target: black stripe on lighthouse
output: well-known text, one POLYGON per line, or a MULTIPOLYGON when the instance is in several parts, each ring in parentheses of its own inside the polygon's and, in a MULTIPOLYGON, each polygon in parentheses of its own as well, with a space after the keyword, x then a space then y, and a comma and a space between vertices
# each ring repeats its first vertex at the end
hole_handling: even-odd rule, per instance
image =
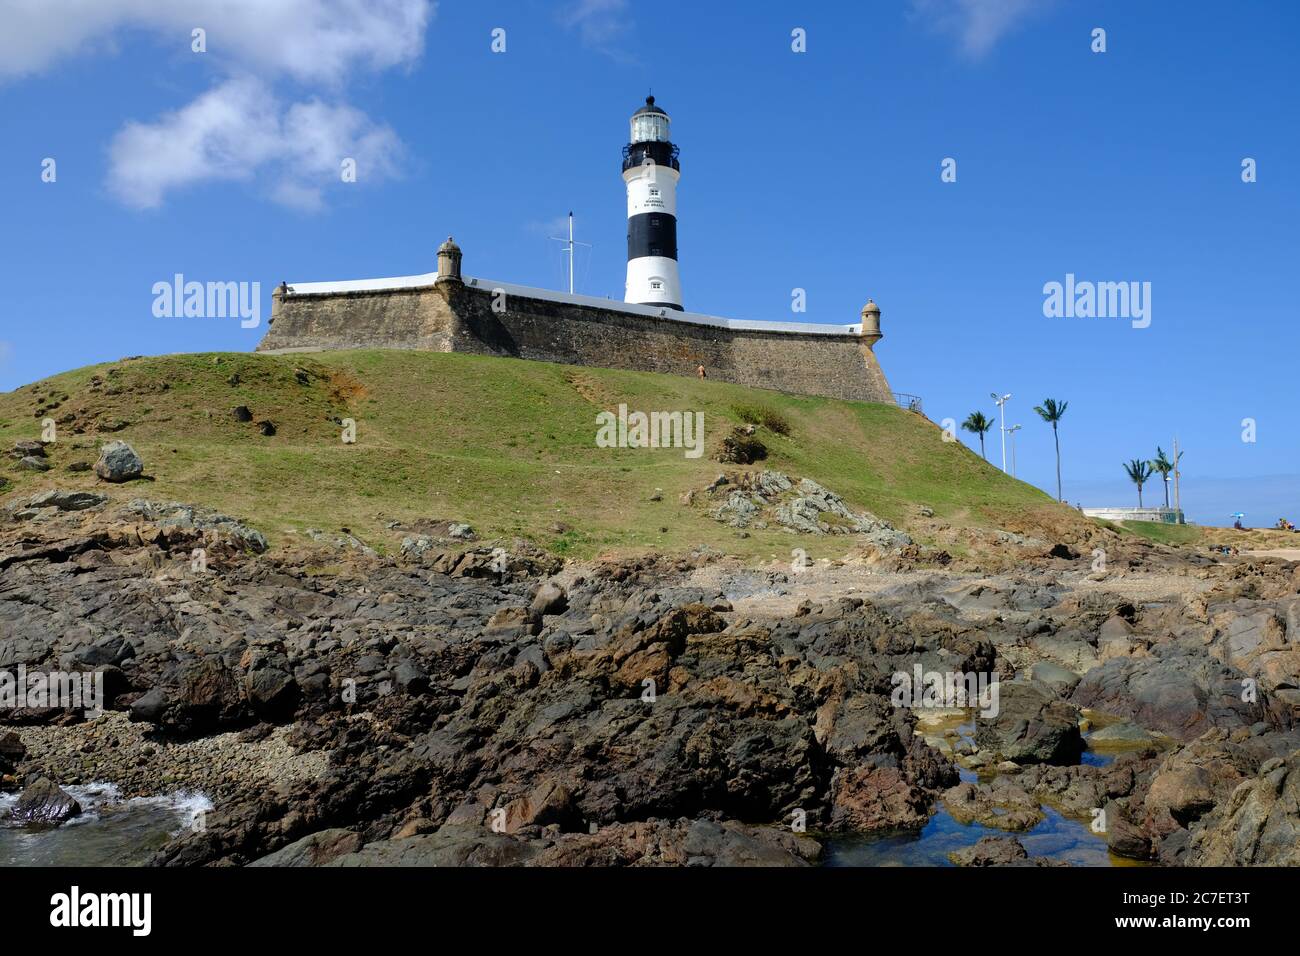
POLYGON ((628 220, 628 260, 646 257, 662 257, 677 260, 676 218, 671 214, 656 212, 635 215, 628 220))

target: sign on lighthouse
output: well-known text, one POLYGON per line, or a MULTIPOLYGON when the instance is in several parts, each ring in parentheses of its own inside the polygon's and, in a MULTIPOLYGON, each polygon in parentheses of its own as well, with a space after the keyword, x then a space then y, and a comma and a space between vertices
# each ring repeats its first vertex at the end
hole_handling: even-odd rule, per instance
POLYGON ((676 188, 680 175, 678 148, 670 142, 668 116, 649 95, 645 104, 631 118, 630 142, 623 150, 622 176, 626 185, 628 213, 628 257, 625 302, 651 306, 661 306, 683 310, 677 258, 676 218, 676 188))

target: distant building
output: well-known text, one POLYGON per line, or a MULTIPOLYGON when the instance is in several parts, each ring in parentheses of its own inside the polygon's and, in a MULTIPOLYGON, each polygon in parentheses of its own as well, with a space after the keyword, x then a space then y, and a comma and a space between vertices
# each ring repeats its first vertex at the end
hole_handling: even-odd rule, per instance
POLYGON ((1161 508, 1120 508, 1084 508, 1083 513, 1087 516, 1112 521, 1142 521, 1173 524, 1186 524, 1184 513, 1180 510, 1161 508))

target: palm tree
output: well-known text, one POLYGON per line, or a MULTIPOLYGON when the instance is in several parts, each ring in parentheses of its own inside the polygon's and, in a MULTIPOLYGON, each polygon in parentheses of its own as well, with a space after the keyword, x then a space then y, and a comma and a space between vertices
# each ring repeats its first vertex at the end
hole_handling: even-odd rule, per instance
POLYGON ((966 431, 978 434, 980 442, 982 455, 986 460, 984 435, 994 427, 995 422, 987 417, 980 411, 975 411, 962 423, 961 428, 966 431))
POLYGON ((1123 466, 1131 481, 1137 485, 1139 502, 1139 508, 1143 508, 1142 495, 1142 487, 1152 474, 1152 470, 1149 462, 1135 459, 1123 466))
POLYGON ((1157 452, 1157 457, 1151 460, 1149 464, 1152 470, 1161 475, 1164 492, 1165 509, 1169 510, 1169 496, 1168 475, 1174 470, 1175 464, 1168 459, 1165 452, 1158 445, 1157 452))
POLYGON ((1062 491, 1058 423, 1063 416, 1068 406, 1068 400, 1058 403, 1055 399, 1046 398, 1041 406, 1035 406, 1034 411, 1045 421, 1052 425, 1056 449, 1056 457, 1058 492, 1058 501, 1063 500, 1062 491))

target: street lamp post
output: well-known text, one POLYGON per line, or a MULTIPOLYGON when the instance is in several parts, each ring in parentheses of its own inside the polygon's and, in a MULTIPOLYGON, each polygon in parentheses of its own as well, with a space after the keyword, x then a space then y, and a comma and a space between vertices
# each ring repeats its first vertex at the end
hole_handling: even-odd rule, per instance
POLYGON ((1022 424, 1016 424, 1006 429, 1011 438, 1011 476, 1014 478, 1017 472, 1016 467, 1015 439, 1015 432, 1022 428, 1022 424))
POLYGON ((1180 522, 1183 520, 1181 516, 1180 483, 1180 479, 1179 462, 1181 454, 1177 437, 1175 436, 1173 444, 1174 456, 1173 482, 1174 498, 1174 507, 1179 516, 1176 520, 1180 522))
POLYGON ((994 399, 1000 410, 1000 422, 1002 457, 1002 469, 1005 475, 1007 471, 1006 436, 1005 411, 1005 404, 1012 397, 1010 393, 1000 396, 996 393, 991 393, 991 397, 994 399))

